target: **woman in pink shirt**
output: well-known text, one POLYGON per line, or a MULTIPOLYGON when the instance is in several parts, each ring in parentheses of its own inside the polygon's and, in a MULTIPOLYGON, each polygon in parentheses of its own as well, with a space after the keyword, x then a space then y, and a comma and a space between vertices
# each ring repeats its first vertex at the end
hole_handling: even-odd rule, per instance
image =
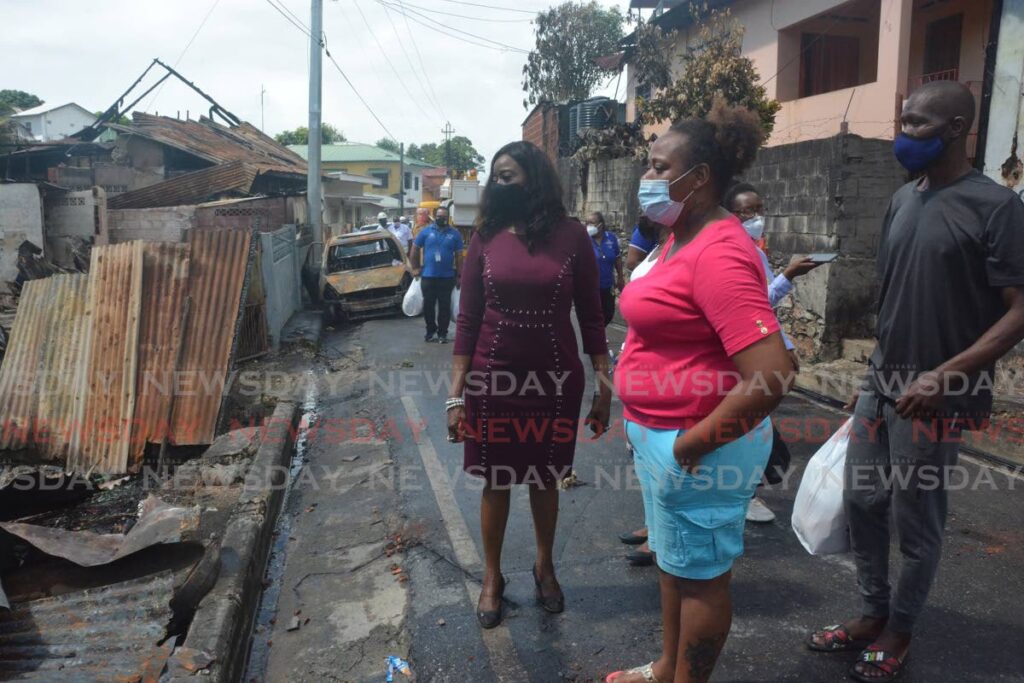
POLYGON ((688 119, 677 123, 651 146, 649 168, 641 181, 639 200, 646 217, 672 229, 656 268, 624 289, 619 305, 630 330, 615 375, 616 389, 623 403, 629 439, 633 446, 649 524, 649 542, 660 571, 663 636, 662 658, 645 666, 607 676, 615 683, 707 681, 730 630, 732 609, 729 585, 733 560, 742 554, 745 511, 768 459, 773 434, 767 416, 781 400, 793 369, 767 296, 760 259, 739 220, 719 205, 730 179, 750 166, 764 137, 758 117, 750 110, 729 107, 718 101, 706 119, 688 119))

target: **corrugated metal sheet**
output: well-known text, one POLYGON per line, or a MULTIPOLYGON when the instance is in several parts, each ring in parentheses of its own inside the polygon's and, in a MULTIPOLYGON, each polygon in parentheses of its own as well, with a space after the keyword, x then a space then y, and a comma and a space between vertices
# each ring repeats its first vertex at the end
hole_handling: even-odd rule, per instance
POLYGON ((86 300, 88 279, 85 275, 71 274, 30 281, 23 289, 5 358, 0 373, 0 415, 3 421, 0 443, 1 449, 19 449, 34 445, 45 457, 60 458, 65 456, 72 435, 76 429, 82 391, 82 350, 87 338, 86 300))
POLYGON ((137 370, 137 358, 143 267, 143 242, 133 242, 124 244, 96 247, 92 251, 86 312, 90 329, 86 346, 86 395, 80 410, 82 418, 70 448, 68 466, 72 471, 117 474, 128 471, 131 428, 134 412, 137 370))
POLYGON ((175 148, 218 164, 234 161, 244 161, 255 164, 261 168, 280 167, 282 171, 304 173, 307 167, 304 159, 248 123, 228 128, 205 117, 197 121, 156 116, 134 112, 132 125, 108 124, 108 127, 122 133, 140 136, 175 148))
POLYGON ((171 616, 169 602, 173 594, 175 573, 166 571, 143 578, 53 597, 13 603, 11 612, 0 613, 0 680, 60 681, 64 683, 124 681, 139 681, 143 671, 151 672, 154 681, 170 652, 170 646, 158 647, 171 616))
POLYGON ((181 175, 137 190, 123 193, 108 199, 107 205, 109 209, 148 208, 194 204, 205 201, 211 197, 228 192, 249 193, 258 172, 258 167, 242 161, 235 161, 181 175))
POLYGON ((182 338, 181 320, 184 302, 188 293, 189 245, 172 243, 146 243, 143 252, 143 274, 141 316, 138 349, 138 370, 135 413, 132 429, 130 455, 133 462, 140 462, 147 441, 159 443, 167 431, 168 409, 173 396, 175 383, 174 368, 182 338))
POLYGON ((191 247, 189 290, 192 302, 181 369, 182 380, 190 384, 175 400, 172 424, 175 444, 192 445, 211 443, 214 437, 224 391, 225 380, 229 370, 242 299, 251 255, 252 237, 249 231, 224 229, 220 230, 189 230, 188 242, 191 247))

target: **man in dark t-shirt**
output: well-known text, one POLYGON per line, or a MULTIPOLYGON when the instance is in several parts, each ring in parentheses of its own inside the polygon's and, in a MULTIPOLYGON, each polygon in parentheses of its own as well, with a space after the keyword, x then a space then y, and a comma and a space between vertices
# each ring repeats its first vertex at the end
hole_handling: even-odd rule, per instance
POLYGON ((909 650, 914 624, 924 605, 938 568, 947 509, 946 474, 956 461, 961 430, 984 428, 991 409, 994 363, 1024 337, 1024 203, 1013 193, 973 169, 967 161, 966 141, 977 106, 969 89, 957 82, 942 81, 923 85, 905 102, 901 117, 902 131, 894 143, 895 155, 910 172, 924 174, 895 193, 885 217, 878 256, 880 286, 876 346, 863 389, 855 400, 854 420, 846 458, 844 497, 863 608, 862 616, 811 634, 807 646, 816 651, 863 650, 850 675, 861 681, 887 681, 898 675, 909 650), (890 512, 904 560, 895 591, 889 585, 890 512))

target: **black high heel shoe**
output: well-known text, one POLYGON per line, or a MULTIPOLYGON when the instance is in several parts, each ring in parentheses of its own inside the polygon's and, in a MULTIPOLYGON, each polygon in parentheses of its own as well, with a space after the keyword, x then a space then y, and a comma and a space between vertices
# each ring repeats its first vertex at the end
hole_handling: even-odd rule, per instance
POLYGON ((555 614, 564 612, 564 595, 560 590, 558 596, 548 597, 544 597, 541 584, 536 572, 536 567, 533 567, 532 571, 535 584, 537 601, 545 611, 555 614))
POLYGON ((478 610, 476 615, 480 626, 484 629, 488 630, 496 627, 502 622, 503 614, 503 596, 507 582, 505 576, 502 574, 498 598, 498 609, 489 611, 478 610))

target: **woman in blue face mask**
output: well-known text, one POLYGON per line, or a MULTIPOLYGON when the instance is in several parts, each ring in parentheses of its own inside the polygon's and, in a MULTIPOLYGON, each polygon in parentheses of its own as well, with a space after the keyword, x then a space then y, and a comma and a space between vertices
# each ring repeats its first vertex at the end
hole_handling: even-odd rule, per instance
POLYGON ((768 459, 772 438, 768 415, 780 401, 793 368, 767 297, 765 277, 754 246, 738 219, 721 206, 728 182, 751 165, 764 138, 758 115, 717 101, 706 118, 681 120, 651 145, 648 170, 641 180, 638 199, 646 217, 671 229, 656 267, 624 289, 619 306, 628 326, 627 344, 615 371, 615 387, 623 404, 627 435, 635 451, 635 463, 649 523, 648 540, 660 573, 663 651, 657 662, 607 676, 608 683, 707 680, 727 638, 731 622, 730 578, 733 561, 742 554, 745 511, 768 459))

